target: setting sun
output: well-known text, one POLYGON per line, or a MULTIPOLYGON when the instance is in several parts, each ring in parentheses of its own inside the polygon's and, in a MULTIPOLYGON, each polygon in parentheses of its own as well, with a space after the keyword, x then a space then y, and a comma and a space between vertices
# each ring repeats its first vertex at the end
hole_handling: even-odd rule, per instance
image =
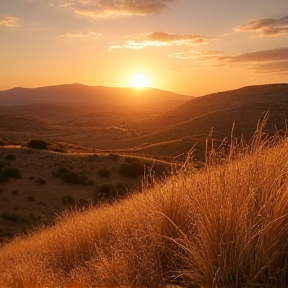
POLYGON ((136 74, 132 77, 131 81, 131 85, 135 88, 141 88, 146 87, 148 82, 147 77, 143 74, 136 74))

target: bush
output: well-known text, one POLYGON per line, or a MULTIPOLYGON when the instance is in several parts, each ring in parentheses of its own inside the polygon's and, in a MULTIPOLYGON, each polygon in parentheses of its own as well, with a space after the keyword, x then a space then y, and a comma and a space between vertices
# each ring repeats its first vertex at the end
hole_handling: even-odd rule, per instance
POLYGON ((16 156, 13 154, 10 154, 6 155, 5 159, 8 160, 13 160, 11 161, 16 160, 16 156))
POLYGON ((117 195, 117 191, 114 185, 109 183, 105 183, 96 189, 96 200, 110 200, 116 197, 117 195))
POLYGON ((84 174, 78 173, 73 170, 62 166, 58 168, 57 172, 54 172, 53 175, 58 178, 62 179, 65 183, 77 184, 84 185, 92 185, 95 183, 84 174))
POLYGON ((37 178, 35 182, 38 184, 46 184, 46 181, 45 180, 41 178, 37 178))
POLYGON ((9 178, 21 178, 21 173, 19 169, 12 167, 6 167, 2 169, 2 172, 4 176, 5 178, 5 176, 9 178))
POLYGON ((108 168, 101 168, 101 170, 100 168, 98 172, 101 177, 107 177, 111 174, 110 173, 107 169, 108 168))
POLYGON ((48 149, 48 144, 45 140, 39 139, 34 139, 32 140, 27 143, 27 147, 31 148, 42 149, 48 149))
POLYGON ((62 204, 67 205, 74 205, 75 203, 75 199, 73 197, 69 196, 63 196, 61 200, 62 204))
POLYGON ((8 212, 1 214, 2 219, 14 222, 19 224, 25 222, 27 222, 27 220, 20 215, 19 215, 15 213, 6 213, 8 212))
POLYGON ((136 178, 144 174, 144 165, 142 161, 140 159, 136 158, 126 158, 125 162, 122 163, 120 167, 120 174, 125 177, 132 178, 136 178))

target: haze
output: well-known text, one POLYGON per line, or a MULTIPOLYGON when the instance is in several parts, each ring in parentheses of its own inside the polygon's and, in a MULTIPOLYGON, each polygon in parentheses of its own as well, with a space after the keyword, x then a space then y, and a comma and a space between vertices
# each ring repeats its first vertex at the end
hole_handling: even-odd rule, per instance
POLYGON ((131 86, 132 76, 142 72, 147 78, 150 87, 195 96, 223 90, 227 90, 249 85, 287 82, 288 64, 288 49, 287 45, 288 27, 288 2, 284 0, 250 0, 239 1, 223 0, 213 1, 177 0, 134 1, 64 0, 0 0, 0 36, 1 40, 0 51, 0 90, 6 90, 15 87, 37 87, 67 83, 80 83, 93 86, 99 85, 117 87, 131 86))

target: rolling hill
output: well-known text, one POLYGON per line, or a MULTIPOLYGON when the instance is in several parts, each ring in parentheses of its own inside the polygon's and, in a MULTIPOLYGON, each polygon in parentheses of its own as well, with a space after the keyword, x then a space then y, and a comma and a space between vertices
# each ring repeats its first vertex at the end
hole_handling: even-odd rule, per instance
POLYGON ((197 150, 203 150, 206 138, 213 128, 213 138, 221 140, 230 134, 234 122, 235 123, 234 134, 238 137, 250 138, 255 130, 258 120, 268 113, 266 132, 272 134, 278 129, 283 129, 288 118, 288 84, 277 84, 250 86, 234 90, 215 93, 191 99, 187 96, 151 89, 138 90, 126 88, 88 87, 77 84, 30 89, 17 88, 8 91, 0 92, 0 99, 10 103, 26 99, 25 95, 29 92, 32 100, 44 102, 18 106, 0 106, 0 112, 4 118, 12 114, 37 117, 37 125, 40 125, 38 120, 41 119, 43 127, 49 123, 58 131, 45 133, 45 128, 41 129, 41 135, 36 131, 25 135, 18 120, 11 129, 1 129, 1 134, 8 138, 15 138, 18 132, 26 141, 34 135, 55 141, 61 141, 103 150, 120 150, 131 153, 158 156, 169 156, 174 157, 188 151, 197 143, 197 150), (135 97, 135 93, 141 93, 140 97, 135 97), (94 104, 84 105, 93 100, 94 104), (58 102, 43 103, 48 100, 58 102), (75 102, 81 100, 81 105, 75 102))
POLYGON ((24 105, 38 103, 55 103, 99 105, 107 104, 117 106, 129 106, 141 106, 145 105, 149 107, 156 105, 161 105, 162 108, 166 109, 184 103, 191 99, 191 96, 182 95, 171 92, 150 88, 137 89, 133 88, 106 87, 100 86, 88 86, 80 84, 67 84, 63 85, 34 88, 15 88, 5 91, 0 91, 0 106, 9 106, 24 105))

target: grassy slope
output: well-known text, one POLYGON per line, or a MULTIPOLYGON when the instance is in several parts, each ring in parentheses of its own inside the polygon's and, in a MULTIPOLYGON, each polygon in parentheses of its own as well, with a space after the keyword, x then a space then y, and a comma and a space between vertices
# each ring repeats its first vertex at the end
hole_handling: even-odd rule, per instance
POLYGON ((117 204, 84 212, 64 215, 54 227, 37 232, 26 238, 16 239, 0 249, 0 287, 30 288, 35 287, 61 287, 61 283, 70 280, 80 283, 78 287, 96 287, 101 279, 113 287, 122 285, 149 285, 165 278, 167 282, 179 275, 194 287, 288 287, 288 266, 287 262, 288 246, 287 238, 288 224, 288 151, 287 140, 282 140, 276 147, 271 139, 264 143, 259 140, 263 135, 259 133, 249 147, 233 146, 231 152, 225 160, 212 153, 208 160, 206 169, 198 173, 188 170, 167 180, 144 193, 135 195, 117 204), (271 146, 268 150, 268 141, 271 146))

